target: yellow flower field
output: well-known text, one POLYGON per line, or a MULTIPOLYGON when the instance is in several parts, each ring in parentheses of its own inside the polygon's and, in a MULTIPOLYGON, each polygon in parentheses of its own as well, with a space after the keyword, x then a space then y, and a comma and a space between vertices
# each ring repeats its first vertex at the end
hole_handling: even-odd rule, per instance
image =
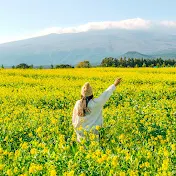
POLYGON ((0 175, 17 176, 40 175, 53 176, 57 175, 94 176, 102 175, 115 176, 152 176, 169 176, 176 175, 176 72, 176 68, 93 68, 89 69, 67 69, 35 70, 1 69, 0 72, 0 175), (102 137, 99 143, 94 140, 94 136, 89 135, 89 140, 84 140, 80 145, 76 141, 76 136, 72 124, 72 110, 76 101, 80 98, 80 90, 82 85, 86 82, 90 82, 93 88, 95 98, 100 95, 107 87, 113 83, 116 77, 122 77, 123 80, 104 107, 103 113, 104 121, 104 127, 100 131, 102 137))

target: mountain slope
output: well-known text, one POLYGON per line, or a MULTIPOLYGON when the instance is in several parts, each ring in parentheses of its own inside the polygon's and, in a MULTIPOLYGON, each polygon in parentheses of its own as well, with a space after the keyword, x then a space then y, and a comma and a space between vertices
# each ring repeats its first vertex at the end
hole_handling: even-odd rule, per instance
POLYGON ((148 31, 140 31, 118 30, 103 30, 101 31, 92 31, 79 33, 69 34, 52 34, 44 36, 3 44, 0 45, 0 64, 9 65, 15 65, 23 62, 29 64, 39 65, 62 64, 71 64, 73 65, 83 60, 89 60, 92 64, 99 63, 105 57, 117 57, 121 55, 126 52, 125 56, 128 57, 134 57, 138 58, 138 56, 145 58, 153 54, 158 57, 160 54, 165 57, 168 55, 167 50, 172 58, 176 58, 176 35, 165 34, 148 31), (141 52, 139 53, 135 52, 128 52, 126 51, 136 51, 141 52), (146 53, 144 55, 140 53, 146 53))
POLYGON ((137 58, 150 59, 155 58, 151 55, 148 55, 142 54, 138 52, 134 51, 128 51, 128 52, 120 56, 120 57, 133 58, 137 58))

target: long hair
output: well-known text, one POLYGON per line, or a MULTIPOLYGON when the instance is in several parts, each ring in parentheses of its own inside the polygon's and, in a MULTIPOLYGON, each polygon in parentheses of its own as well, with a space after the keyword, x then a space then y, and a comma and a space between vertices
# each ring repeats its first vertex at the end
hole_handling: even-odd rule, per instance
POLYGON ((81 116, 82 117, 86 115, 86 113, 90 113, 90 109, 87 107, 90 100, 93 99, 93 95, 86 97, 85 97, 81 95, 81 100, 80 105, 78 109, 78 116, 81 116))

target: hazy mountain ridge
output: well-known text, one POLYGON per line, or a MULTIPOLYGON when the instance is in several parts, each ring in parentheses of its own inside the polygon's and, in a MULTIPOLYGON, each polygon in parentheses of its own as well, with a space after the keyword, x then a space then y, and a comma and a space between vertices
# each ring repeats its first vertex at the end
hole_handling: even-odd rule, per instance
POLYGON ((39 65, 62 64, 70 64, 74 65, 83 60, 88 60, 93 64, 101 62, 104 57, 113 57, 120 58, 118 57, 149 58, 161 57, 164 58, 176 58, 176 35, 172 35, 164 33, 160 33, 144 31, 113 30, 104 30, 100 31, 92 31, 79 33, 69 34, 52 34, 44 36, 13 42, 2 44, 0 44, 0 64, 9 65, 15 65, 23 62, 29 64, 39 65))
POLYGON ((138 58, 149 59, 156 58, 154 56, 150 55, 143 54, 136 51, 129 51, 124 54, 119 57, 133 58, 138 58))

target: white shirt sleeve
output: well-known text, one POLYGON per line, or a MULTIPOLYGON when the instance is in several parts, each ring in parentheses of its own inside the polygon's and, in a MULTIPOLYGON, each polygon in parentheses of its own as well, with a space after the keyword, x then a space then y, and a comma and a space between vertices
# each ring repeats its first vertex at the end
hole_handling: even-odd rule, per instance
POLYGON ((104 105, 108 99, 109 99, 113 92, 116 88, 117 87, 113 84, 111 85, 97 98, 93 99, 94 105, 95 106, 104 106, 104 105))

